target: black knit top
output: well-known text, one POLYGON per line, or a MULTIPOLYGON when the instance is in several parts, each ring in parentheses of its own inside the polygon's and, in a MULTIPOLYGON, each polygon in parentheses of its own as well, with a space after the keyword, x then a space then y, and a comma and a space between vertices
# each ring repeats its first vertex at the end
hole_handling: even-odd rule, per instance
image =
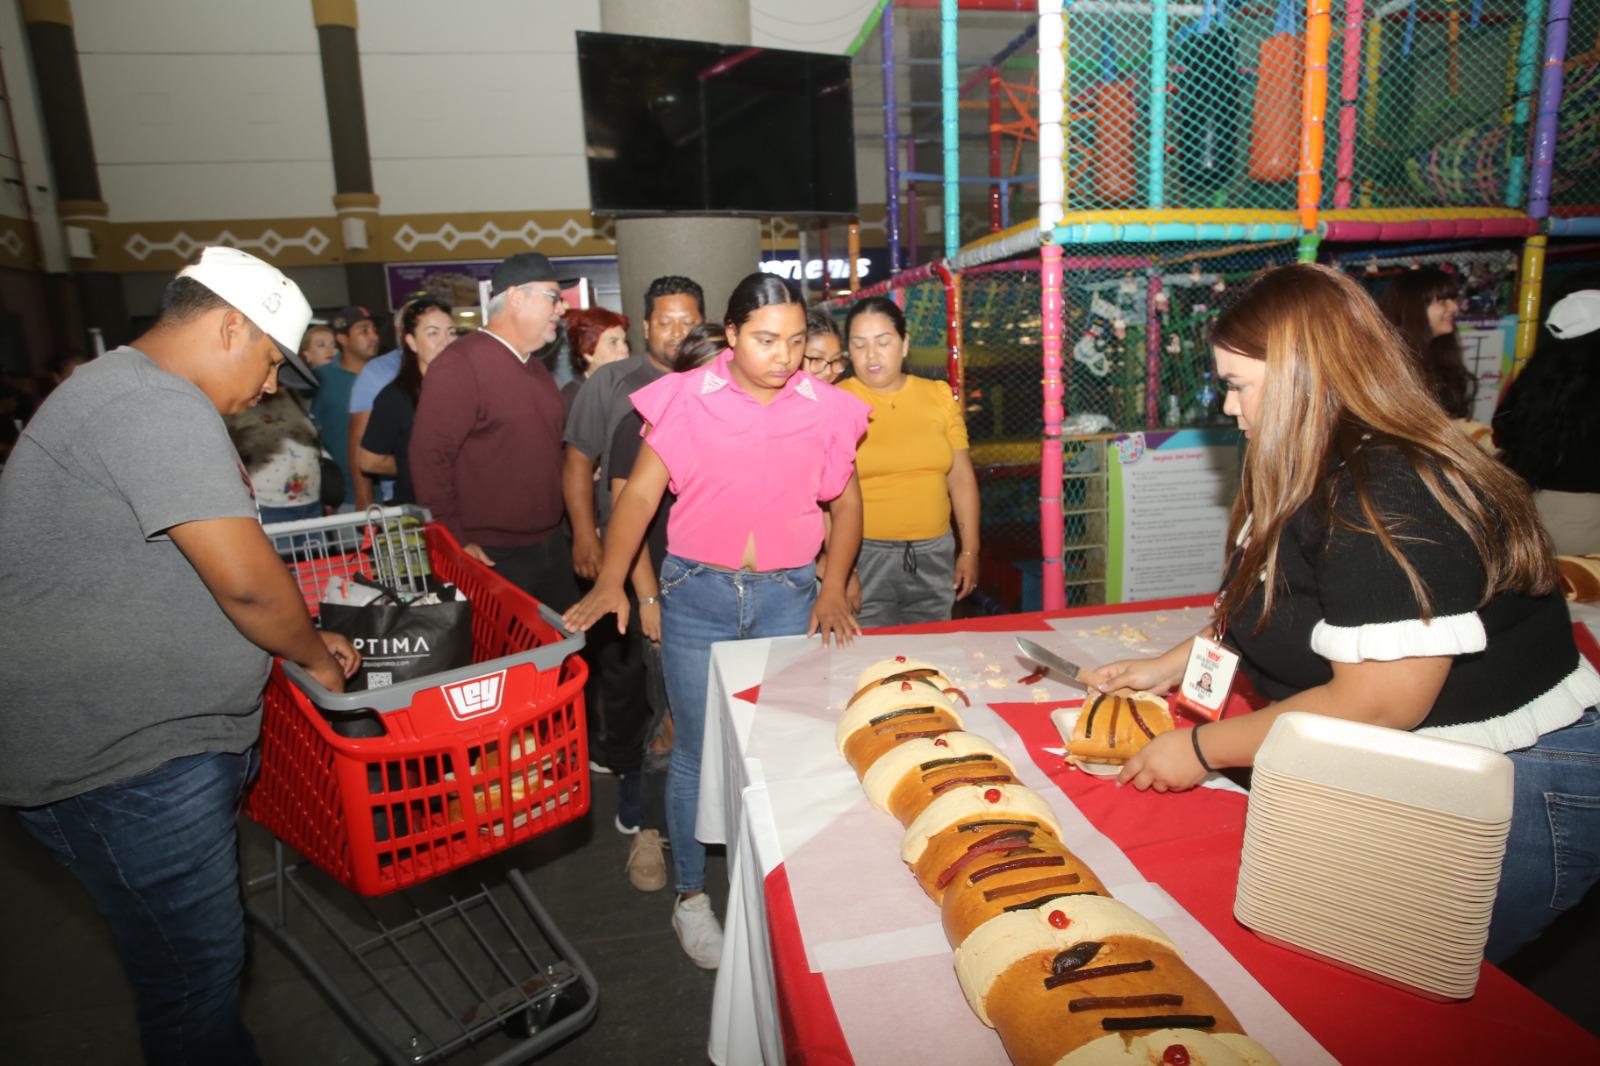
MULTIPOLYGON (((1600 678, 1578 654, 1566 605, 1558 592, 1538 597, 1502 591, 1480 607, 1487 577, 1470 538, 1439 504, 1406 458, 1395 447, 1367 444, 1352 461, 1366 463, 1372 501, 1390 533, 1428 591, 1433 617, 1426 623, 1406 575, 1375 535, 1346 529, 1312 501, 1301 507, 1287 526, 1278 547, 1279 590, 1269 624, 1256 634, 1264 600, 1262 588, 1254 591, 1228 620, 1226 642, 1242 652, 1242 669, 1260 694, 1275 701, 1332 680, 1332 663, 1447 655, 1454 658, 1447 680, 1419 731, 1506 751, 1532 746, 1542 734, 1574 722, 1585 708, 1600 702, 1600 678)), ((1338 479, 1333 510, 1363 526, 1349 469, 1343 465, 1328 475, 1338 479)))

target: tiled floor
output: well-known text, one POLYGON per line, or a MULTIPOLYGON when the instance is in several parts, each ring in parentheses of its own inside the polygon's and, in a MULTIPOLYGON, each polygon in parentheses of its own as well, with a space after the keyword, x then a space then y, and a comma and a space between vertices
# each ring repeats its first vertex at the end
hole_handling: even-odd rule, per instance
MULTIPOLYGON (((593 969, 601 991, 597 1022, 539 1060, 551 1064, 703 1064, 714 974, 696 969, 683 955, 670 928, 671 892, 643 895, 630 888, 622 871, 630 842, 611 828, 616 791, 614 778, 597 777, 593 809, 586 822, 561 829, 520 849, 510 861, 522 870, 553 918, 593 969)), ((49 861, 8 815, 0 816, 0 1015, 0 1062, 22 1066, 134 1066, 138 1061, 130 995, 117 967, 106 930, 73 880, 49 861)), ((246 1016, 269 1066, 371 1064, 375 1059, 287 958, 261 936, 252 935, 253 954, 244 997, 246 1016)), ((1600 956, 1600 898, 1592 894, 1585 907, 1568 917, 1539 948, 1510 968, 1515 975, 1588 1028, 1600 1033, 1600 1001, 1594 996, 1593 960, 1600 956)), ((244 837, 248 869, 264 871, 271 861, 267 835, 246 822, 244 837)), ((512 1045, 498 1035, 450 1059, 451 1066, 484 1061, 512 1045)), ((707 876, 721 914, 726 873, 720 854, 713 854, 707 876)), ((472 868, 473 878, 494 882, 500 863, 484 863, 472 868)), ((337 910, 352 899, 332 889, 337 910)))

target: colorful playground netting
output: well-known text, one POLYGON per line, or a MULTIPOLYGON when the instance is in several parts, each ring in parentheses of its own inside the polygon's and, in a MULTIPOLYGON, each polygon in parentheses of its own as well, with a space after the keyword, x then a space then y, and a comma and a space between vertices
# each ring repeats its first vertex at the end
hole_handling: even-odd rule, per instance
POLYGON ((1592 263, 1600 228, 1600 4, 1552 0, 1199 0, 881 0, 856 47, 882 60, 890 257, 904 269, 886 286, 907 308, 915 372, 948 379, 962 402, 983 487, 984 582, 1002 606, 1015 606, 1012 570, 1042 563, 1043 606, 1103 599, 1106 505, 1094 455, 1105 434, 1213 425, 1223 421, 1204 331, 1231 290, 1267 266, 1313 258, 1337 263, 1376 286, 1395 271, 1445 261, 1456 269, 1475 316, 1519 323, 1507 370, 1532 353, 1546 264, 1563 275, 1592 263), (903 140, 897 98, 916 23, 940 27, 942 174, 907 166, 918 142, 903 140), (962 11, 1015 11, 1016 39, 985 63, 958 65, 962 11), (901 225, 921 222, 906 204, 937 202, 942 193, 944 257, 906 265, 901 225), (963 225, 990 232, 962 244, 963 225))

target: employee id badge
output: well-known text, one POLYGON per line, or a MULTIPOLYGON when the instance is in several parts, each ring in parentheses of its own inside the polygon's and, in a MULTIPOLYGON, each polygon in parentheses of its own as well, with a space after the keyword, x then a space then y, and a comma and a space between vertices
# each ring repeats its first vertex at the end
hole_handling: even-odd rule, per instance
POLYGON ((1184 709, 1207 720, 1217 720, 1227 702, 1239 663, 1239 655, 1217 642, 1197 635, 1193 640, 1191 654, 1179 690, 1178 701, 1184 709))

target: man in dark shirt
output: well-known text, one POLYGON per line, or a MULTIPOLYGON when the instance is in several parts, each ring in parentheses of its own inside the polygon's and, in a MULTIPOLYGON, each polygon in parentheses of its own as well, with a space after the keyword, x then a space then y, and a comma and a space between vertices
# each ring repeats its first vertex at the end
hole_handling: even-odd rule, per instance
POLYGON ((601 555, 600 530, 609 518, 609 445, 617 424, 633 410, 621 383, 631 378, 636 389, 668 373, 684 336, 704 319, 704 297, 702 287, 687 277, 665 276, 655 279, 647 289, 642 327, 646 353, 600 367, 578 391, 566 429, 563 480, 565 501, 572 524, 575 568, 579 576, 591 580, 598 574, 601 555), (594 471, 598 462, 601 476, 597 493, 594 484, 594 471), (599 496, 600 510, 597 515, 594 497, 599 496))
MULTIPOLYGON (((669 372, 683 337, 704 319, 703 289, 688 277, 666 276, 655 279, 646 291, 643 330, 646 354, 603 365, 585 382, 574 400, 565 435, 564 492, 573 531, 575 561, 580 578, 593 578, 598 571, 601 549, 599 530, 609 518, 611 477, 609 456, 616 427, 635 413, 629 395, 669 372), (595 463, 599 463, 600 479, 595 483, 595 463)), ((591 751, 598 754, 596 765, 619 775, 619 811, 614 824, 619 831, 635 837, 627 865, 630 883, 642 891, 656 891, 667 883, 659 829, 664 827, 664 782, 656 779, 647 789, 642 769, 649 729, 656 717, 650 702, 650 664, 659 631, 646 636, 641 630, 640 609, 630 614, 628 633, 621 635, 598 626, 590 632, 590 653, 599 666, 600 698, 590 718, 591 751)))
POLYGON ((564 420, 559 392, 550 373, 529 354, 543 345, 564 308, 557 275, 545 255, 522 252, 503 261, 492 274, 486 326, 453 342, 431 365, 419 404, 409 449, 416 496, 471 554, 553 609, 563 610, 578 599, 568 544, 562 529, 561 442, 564 420))

